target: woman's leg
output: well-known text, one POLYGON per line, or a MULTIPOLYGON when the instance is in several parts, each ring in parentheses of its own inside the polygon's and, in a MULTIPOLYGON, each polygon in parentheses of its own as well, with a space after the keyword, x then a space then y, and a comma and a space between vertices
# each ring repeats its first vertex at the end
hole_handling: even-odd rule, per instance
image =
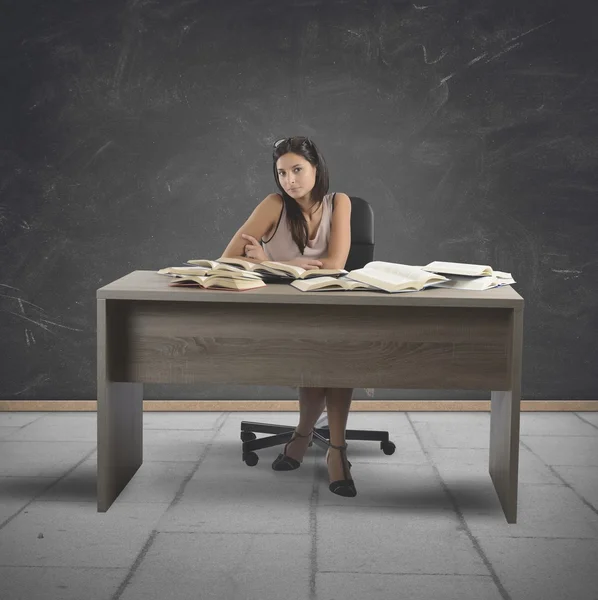
MULTIPOLYGON (((326 388, 326 405, 327 409, 328 425, 330 433, 330 443, 337 446, 345 444, 345 432, 353 394, 353 388, 326 388)), ((329 448, 329 454, 328 467, 330 482, 345 479, 342 464, 340 451, 333 448, 329 448)))
MULTIPOLYGON (((317 387, 299 387, 299 394, 300 419, 296 429, 298 433, 305 436, 309 435, 324 410, 326 402, 326 392, 327 388, 317 387)), ((308 437, 296 437, 287 447, 287 455, 297 460, 301 461, 307 450, 310 440, 308 437)))

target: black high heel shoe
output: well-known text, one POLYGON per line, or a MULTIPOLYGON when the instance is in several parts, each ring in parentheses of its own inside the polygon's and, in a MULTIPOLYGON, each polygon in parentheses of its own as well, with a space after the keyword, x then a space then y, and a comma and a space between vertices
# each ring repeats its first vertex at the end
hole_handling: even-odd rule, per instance
MULTIPOLYGON (((283 451, 272 463, 272 469, 278 471, 287 471, 294 470, 300 467, 302 461, 298 461, 291 457, 286 455, 287 446, 298 437, 309 437, 313 435, 313 431, 306 435, 302 435, 295 430, 291 439, 285 445, 283 451)), ((309 445, 311 447, 311 440, 309 445)))
MULTIPOLYGON (((345 497, 355 497, 357 493, 353 480, 349 476, 349 471, 351 467, 351 464, 348 460, 346 454, 347 444, 340 446, 336 446, 330 443, 329 446, 336 449, 340 450, 344 477, 346 479, 334 481, 329 484, 329 488, 332 493, 345 497), (345 465, 346 461, 348 464, 348 469, 345 465)), ((327 465, 330 453, 328 449, 326 457, 327 465)))

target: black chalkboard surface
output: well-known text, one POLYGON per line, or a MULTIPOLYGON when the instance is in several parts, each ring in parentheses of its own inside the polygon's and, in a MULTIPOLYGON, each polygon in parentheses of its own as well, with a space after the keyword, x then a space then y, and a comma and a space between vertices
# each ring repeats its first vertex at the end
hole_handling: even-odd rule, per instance
MULTIPOLYGON (((0 35, 2 87, 0 121, 0 399, 95 399, 95 289, 133 270, 178 265, 191 258, 217 257, 257 203, 276 189, 272 178, 271 143, 287 135, 311 135, 327 159, 332 190, 367 198, 376 213, 376 259, 419 265, 435 260, 482 263, 513 274, 525 302, 523 399, 596 399, 598 395, 598 244, 598 75, 594 50, 596 23, 594 3, 538 0, 294 1, 213 2, 161 1, 48 2, 4 1, 0 35)), ((147 386, 147 399, 296 399, 289 388, 220 386, 204 387, 147 386)), ((375 390, 375 398, 489 398, 487 391, 375 390)), ((365 390, 356 390, 354 398, 369 398, 365 390)))

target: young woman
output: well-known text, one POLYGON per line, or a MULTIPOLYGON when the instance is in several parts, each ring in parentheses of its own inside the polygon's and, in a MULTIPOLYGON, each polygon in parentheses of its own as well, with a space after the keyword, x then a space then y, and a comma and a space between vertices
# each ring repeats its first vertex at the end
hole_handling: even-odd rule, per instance
MULTIPOLYGON (((351 200, 345 193, 328 194, 329 178, 325 160, 313 142, 307 137, 292 137, 279 140, 274 144, 273 157, 274 178, 280 193, 271 194, 261 201, 231 240, 221 256, 244 258, 252 262, 279 261, 309 269, 318 268, 344 268, 350 249, 350 228, 351 200)), ((330 388, 300 387, 299 392, 300 418, 292 438, 272 464, 274 470, 285 471, 299 468, 312 437, 314 427, 326 405, 330 435, 330 444, 326 457, 331 491, 338 495, 352 497, 357 495, 346 454, 345 430, 354 388, 330 388)))

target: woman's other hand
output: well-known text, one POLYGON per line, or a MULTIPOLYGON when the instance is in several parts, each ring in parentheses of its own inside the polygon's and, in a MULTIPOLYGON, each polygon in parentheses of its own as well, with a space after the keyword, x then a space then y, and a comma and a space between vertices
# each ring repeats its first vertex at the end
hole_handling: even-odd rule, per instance
POLYGON ((321 261, 304 257, 299 257, 288 261, 282 261, 286 264, 295 265, 293 266, 298 266, 306 270, 320 269, 323 263, 321 261))
POLYGON ((265 261, 269 260, 265 253, 262 246, 254 237, 247 234, 242 234, 243 238, 248 241, 244 248, 246 257, 261 261, 265 261))

